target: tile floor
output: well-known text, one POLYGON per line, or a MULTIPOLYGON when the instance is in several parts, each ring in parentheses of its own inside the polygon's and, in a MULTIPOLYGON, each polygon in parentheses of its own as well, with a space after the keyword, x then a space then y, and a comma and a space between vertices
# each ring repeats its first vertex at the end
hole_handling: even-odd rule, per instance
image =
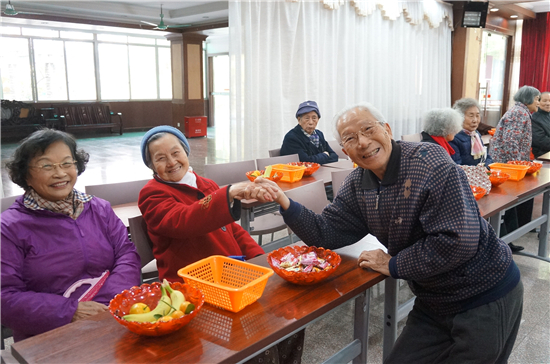
MULTIPOLYGON (((521 271, 525 290, 523 318, 517 340, 509 362, 525 364, 550 363, 550 264, 531 258, 515 256, 515 260, 521 271)), ((133 132, 118 136, 108 136, 78 137, 78 146, 90 153, 90 161, 86 171, 79 177, 76 188, 83 190, 85 185, 129 181, 151 177, 151 172, 145 167, 141 159, 139 144, 144 132, 133 132)), ((305 364, 321 363, 351 340, 352 332, 353 303, 349 303, 311 326, 307 330, 303 362, 305 364)), ((194 138, 189 140, 191 148, 190 163, 198 174, 203 174, 203 166, 208 163, 222 163, 232 161, 224 146, 229 142, 209 127, 207 138, 194 138)), ((368 359, 368 363, 382 363, 382 322, 384 291, 382 283, 371 290, 371 309, 368 359)), ((22 193, 21 189, 10 181, 4 168, 5 163, 18 145, 14 143, 3 143, 1 147, 2 183, 3 198, 22 193)), ((537 252, 538 241, 535 233, 529 233, 517 242, 531 252, 537 252)), ((401 300, 406 300, 411 294, 405 284, 400 292, 401 300)), ((267 149, 245 159, 268 157, 267 149)))

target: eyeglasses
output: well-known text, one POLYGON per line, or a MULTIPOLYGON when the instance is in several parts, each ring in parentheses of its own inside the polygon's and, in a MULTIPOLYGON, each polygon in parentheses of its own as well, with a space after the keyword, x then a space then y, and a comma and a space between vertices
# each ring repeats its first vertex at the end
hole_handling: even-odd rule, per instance
POLYGON ((364 126, 357 132, 353 132, 342 136, 340 145, 345 148, 354 148, 358 145, 359 139, 359 135, 364 136, 362 137, 368 138, 372 137, 378 129, 376 127, 382 124, 377 123, 372 125, 364 126))
POLYGON ((319 118, 317 116, 309 117, 311 116, 307 116, 305 117, 300 117, 300 119, 306 122, 309 122, 311 120, 315 122, 316 120, 317 122, 319 118))
POLYGON ((30 166, 31 168, 35 168, 40 170, 42 171, 49 172, 53 171, 56 167, 57 166, 62 170, 67 170, 75 166, 77 162, 75 161, 71 161, 73 162, 66 162, 49 164, 45 164, 37 166, 30 166))

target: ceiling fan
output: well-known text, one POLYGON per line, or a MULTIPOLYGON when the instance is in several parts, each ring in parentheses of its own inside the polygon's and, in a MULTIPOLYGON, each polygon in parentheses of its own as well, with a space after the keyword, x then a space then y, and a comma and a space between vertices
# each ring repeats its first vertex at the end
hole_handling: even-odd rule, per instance
POLYGON ((10 0, 6 6, 4 11, 3 12, 4 15, 11 16, 15 16, 19 14, 25 14, 40 15, 44 15, 41 13, 29 12, 19 11, 19 12, 15 10, 15 9, 11 3, 11 0, 10 0))
POLYGON ((164 15, 163 12, 162 7, 162 3, 161 5, 160 20, 159 24, 155 24, 150 22, 144 21, 140 21, 143 23, 154 26, 156 27, 152 29, 165 30, 169 28, 180 28, 187 27, 191 26, 191 24, 183 25, 179 25, 175 26, 171 25, 166 25, 163 20, 164 15))

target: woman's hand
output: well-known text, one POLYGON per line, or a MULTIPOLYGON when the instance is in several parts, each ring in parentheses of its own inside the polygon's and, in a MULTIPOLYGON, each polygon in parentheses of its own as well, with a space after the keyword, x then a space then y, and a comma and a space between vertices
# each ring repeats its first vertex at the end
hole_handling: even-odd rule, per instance
POLYGON ((390 276, 389 267, 389 263, 391 256, 380 249, 369 251, 363 251, 358 259, 358 263, 359 267, 364 268, 370 268, 375 271, 379 272, 385 275, 390 276))
POLYGON ((236 199, 240 200, 243 199, 254 199, 258 200, 262 202, 272 202, 277 196, 277 191, 278 187, 275 183, 276 189, 269 185, 264 185, 248 182, 243 182, 232 185, 229 190, 229 196, 231 200, 236 199))
POLYGON ((92 301, 87 301, 83 302, 79 302, 77 309, 71 321, 74 322, 97 314, 108 310, 108 307, 100 303, 92 301))

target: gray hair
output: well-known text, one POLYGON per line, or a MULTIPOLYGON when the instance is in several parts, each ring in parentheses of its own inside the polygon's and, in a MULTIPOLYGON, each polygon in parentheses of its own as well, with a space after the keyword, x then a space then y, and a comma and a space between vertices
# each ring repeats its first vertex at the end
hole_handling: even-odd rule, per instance
POLYGON ((535 98, 535 97, 540 96, 540 91, 534 87, 530 86, 522 86, 517 92, 514 96, 514 100, 517 102, 521 102, 525 105, 529 105, 533 103, 535 98))
MULTIPOLYGON (((147 143, 145 147, 145 153, 146 163, 147 167, 148 167, 156 173, 155 169, 154 171, 154 166, 152 162, 149 150, 149 144, 154 141, 158 140, 167 135, 175 135, 167 132, 159 132, 150 137, 147 141, 147 143)), ((186 145, 178 138, 179 141, 187 155, 189 155, 189 152, 186 145)))
POLYGON ((443 137, 450 134, 454 135, 462 130, 463 116, 457 111, 451 108, 443 108, 439 109, 432 109, 425 113, 423 118, 424 126, 424 131, 430 135, 443 137))
POLYGON ((384 117, 378 109, 377 109, 371 104, 367 102, 363 102, 348 106, 342 109, 334 116, 333 121, 334 129, 333 133, 336 140, 341 144, 341 137, 338 131, 337 125, 339 121, 344 115, 350 111, 355 109, 359 110, 368 111, 381 125, 385 125, 386 121, 384 117))
POLYGON ((474 106, 478 108, 478 112, 479 110, 481 113, 481 108, 477 100, 476 100, 472 98, 463 98, 458 100, 454 103, 453 108, 454 109, 459 112, 464 116, 467 110, 474 106))

